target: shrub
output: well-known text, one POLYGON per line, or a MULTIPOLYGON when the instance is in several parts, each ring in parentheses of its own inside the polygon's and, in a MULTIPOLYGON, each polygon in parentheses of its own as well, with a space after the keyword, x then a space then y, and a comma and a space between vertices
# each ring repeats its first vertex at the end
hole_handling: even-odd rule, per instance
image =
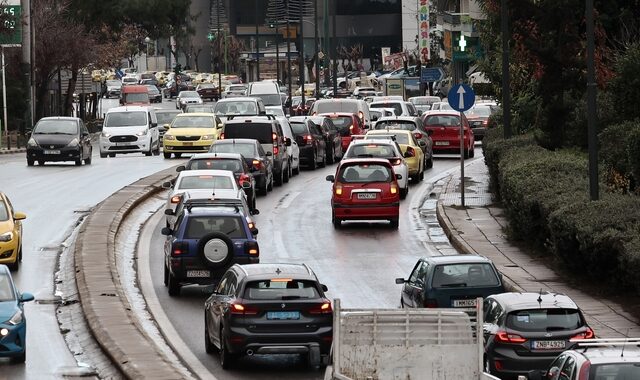
POLYGON ((608 186, 613 190, 633 191, 640 180, 640 118, 632 121, 627 121, 607 127, 599 136, 600 148, 599 153, 604 166, 608 186))
POLYGON ((500 126, 499 128, 490 129, 482 140, 482 144, 485 163, 488 167, 490 178, 490 190, 499 200, 500 196, 498 176, 499 171, 498 167, 502 158, 509 150, 521 147, 531 146, 536 144, 534 138, 531 134, 515 136, 507 140, 503 139, 503 130, 500 126))

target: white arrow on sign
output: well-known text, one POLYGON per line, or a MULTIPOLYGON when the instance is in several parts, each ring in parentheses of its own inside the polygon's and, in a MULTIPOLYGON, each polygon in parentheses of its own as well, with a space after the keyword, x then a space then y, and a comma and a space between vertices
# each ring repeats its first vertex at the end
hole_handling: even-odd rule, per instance
POLYGON ((466 92, 462 86, 460 86, 457 91, 457 93, 459 96, 459 103, 458 108, 462 110, 463 109, 465 108, 464 101, 464 95, 466 92))

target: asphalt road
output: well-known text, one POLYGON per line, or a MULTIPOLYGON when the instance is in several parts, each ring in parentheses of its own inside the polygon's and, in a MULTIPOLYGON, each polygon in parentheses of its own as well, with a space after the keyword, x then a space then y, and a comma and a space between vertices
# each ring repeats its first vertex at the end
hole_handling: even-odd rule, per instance
MULTIPOLYGON (((459 157, 448 156, 444 158, 436 158, 434 168, 428 171, 423 182, 412 186, 408 196, 401 204, 400 230, 395 231, 383 224, 355 223, 344 224, 341 230, 335 230, 331 222, 330 198, 332 185, 324 180, 326 175, 335 173, 335 165, 313 171, 303 171, 289 183, 258 199, 257 206, 261 213, 256 218, 259 234, 261 262, 306 263, 315 271, 321 282, 329 287, 328 298, 341 298, 344 308, 399 308, 400 287, 393 282, 396 277, 407 277, 420 256, 439 254, 429 246, 427 235, 416 210, 430 193, 433 181, 443 176, 446 172, 459 168, 459 157)), ((182 340, 198 361, 197 366, 219 379, 322 379, 323 372, 313 370, 297 355, 245 357, 238 362, 235 369, 226 372, 220 368, 218 355, 207 355, 204 350, 203 325, 203 305, 210 290, 204 287, 183 287, 180 298, 169 297, 163 282, 163 244, 165 237, 160 234, 164 221, 161 208, 148 226, 147 244, 141 244, 140 249, 146 245, 148 250, 148 261, 139 265, 149 265, 152 281, 153 297, 157 299, 176 334, 164 332, 169 340, 182 340)), ((481 159, 481 149, 477 146, 475 159, 481 159)))
MULTIPOLYGON (((5 359, 0 359, 0 379, 43 379, 62 378, 69 370, 77 367, 76 361, 65 343, 56 319, 53 301, 55 274, 57 261, 65 240, 72 232, 80 218, 94 206, 119 189, 141 178, 176 164, 181 160, 166 160, 159 156, 146 157, 142 154, 119 155, 114 158, 100 159, 97 146, 94 146, 92 166, 75 167, 73 163, 48 163, 44 166, 27 167, 24 154, 0 155, 0 190, 8 195, 17 211, 25 212, 28 216, 24 223, 23 262, 18 272, 14 272, 13 276, 20 290, 32 292, 36 297, 36 302, 25 304, 27 323, 27 356, 25 365, 11 364, 5 359)), ((117 104, 117 99, 105 100, 102 108, 103 112, 117 104)), ((164 108, 173 108, 175 103, 166 101, 160 105, 164 108)))

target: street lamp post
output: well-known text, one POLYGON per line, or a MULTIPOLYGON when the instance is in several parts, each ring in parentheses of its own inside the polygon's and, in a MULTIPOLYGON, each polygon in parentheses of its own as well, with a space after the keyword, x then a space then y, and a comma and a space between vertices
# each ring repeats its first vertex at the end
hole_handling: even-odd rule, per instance
POLYGON ((594 0, 586 0, 586 19, 587 41, 587 114, 588 136, 589 185, 590 197, 592 201, 599 199, 598 157, 597 138, 597 111, 596 92, 597 90, 595 76, 595 62, 594 19, 594 0))
POLYGON ((316 99, 319 98, 320 78, 320 67, 319 46, 319 36, 318 13, 318 0, 314 0, 314 36, 315 58, 315 89, 316 99))
POLYGON ((146 70, 149 71, 149 48, 151 40, 148 36, 146 38, 145 36, 146 51, 145 62, 146 60, 146 70))
POLYGON ((255 34, 256 42, 255 40, 256 50, 256 80, 259 81, 260 79, 260 63, 259 58, 260 60, 259 53, 259 26, 258 17, 259 19, 258 13, 259 9, 258 5, 259 1, 258 0, 254 0, 255 2, 255 34))
POLYGON ((299 68, 299 77, 301 93, 301 105, 304 106, 305 102, 305 96, 304 89, 305 77, 304 52, 304 37, 303 18, 304 10, 301 4, 299 19, 300 25, 300 42, 299 63, 300 61, 299 68))
POLYGON ((502 96, 503 118, 504 138, 506 139, 510 138, 512 134, 511 127, 511 117, 510 110, 511 106, 510 89, 509 57, 508 17, 507 0, 501 0, 501 27, 502 49, 502 96))

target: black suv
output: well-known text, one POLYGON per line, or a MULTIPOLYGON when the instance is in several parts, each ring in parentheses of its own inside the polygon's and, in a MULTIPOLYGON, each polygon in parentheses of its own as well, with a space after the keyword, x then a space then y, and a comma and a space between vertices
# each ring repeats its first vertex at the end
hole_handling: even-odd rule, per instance
POLYGON ((286 147, 291 145, 291 139, 284 136, 281 125, 273 115, 256 116, 240 115, 236 117, 229 115, 220 135, 220 139, 254 139, 258 141, 266 152, 272 152, 270 159, 273 164, 273 170, 274 182, 278 186, 289 181, 289 174, 291 171, 289 167, 290 161, 286 147))
POLYGON ((250 227, 249 221, 240 207, 226 208, 190 207, 188 204, 177 217, 174 228, 163 227, 162 234, 168 236, 164 246, 165 256, 164 283, 168 288, 170 297, 179 295, 182 285, 188 284, 209 285, 216 285, 228 268, 234 264, 251 264, 259 262, 259 247, 256 239, 257 229, 250 227))
POLYGON ((269 157, 273 155, 271 151, 265 152, 260 143, 254 139, 228 139, 224 140, 215 140, 209 149, 209 153, 241 153, 247 162, 256 181, 257 190, 264 195, 269 191, 273 189, 273 164, 269 157))
POLYGON ((485 371, 503 379, 517 379, 518 375, 527 375, 531 370, 544 371, 560 353, 577 345, 577 340, 593 338, 594 334, 577 305, 566 295, 554 293, 542 292, 538 293, 503 293, 487 297, 484 302, 484 313, 485 371))
POLYGON ((226 272, 215 291, 205 303, 205 347, 207 353, 219 352, 222 367, 227 370, 240 355, 269 354, 306 354, 311 365, 319 365, 321 357, 326 359, 331 347, 333 315, 331 302, 324 295, 327 287, 321 284, 312 270, 304 264, 258 264, 256 265, 235 265, 226 272))
POLYGON ((323 137, 323 133, 320 127, 306 117, 291 117, 290 122, 296 141, 299 147, 299 156, 301 164, 314 171, 317 166, 324 167, 327 162, 326 143, 323 137))

